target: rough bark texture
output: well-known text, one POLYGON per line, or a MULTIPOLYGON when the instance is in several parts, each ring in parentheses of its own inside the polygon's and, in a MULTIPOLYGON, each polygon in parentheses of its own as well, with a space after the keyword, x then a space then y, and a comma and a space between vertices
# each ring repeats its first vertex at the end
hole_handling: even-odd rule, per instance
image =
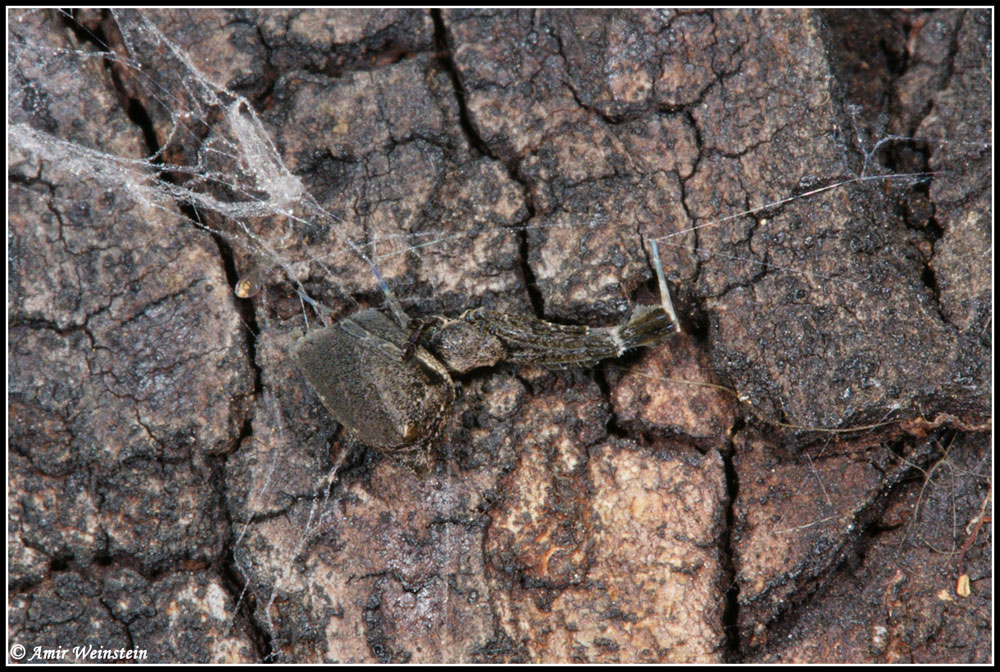
MULTIPOLYGON (((9 178, 9 616, 11 641, 27 648, 85 645, 148 650, 149 661, 538 662, 991 662, 992 546, 991 465, 991 18, 988 11, 889 12, 265 11, 154 12, 148 16, 206 77, 250 99, 285 162, 328 215, 302 227, 291 217, 248 217, 239 225, 199 212, 216 236, 192 224, 190 207, 155 208, 12 145, 9 178), (412 315, 450 314, 479 305, 601 326, 625 320, 636 301, 654 301, 646 239, 656 237, 687 331, 669 343, 587 372, 498 367, 466 375, 426 476, 356 445, 330 419, 289 358, 303 316, 294 281, 341 315, 382 300, 371 270, 342 241, 376 242, 383 276, 412 315), (888 180, 857 182, 732 219, 728 216, 875 170, 935 172, 924 186, 900 190, 888 180), (255 262, 240 241, 249 231, 287 265, 263 264, 263 291, 247 302, 232 296, 235 275, 255 262), (970 575, 970 595, 955 592, 961 574, 970 575), (921 139, 874 146, 890 134, 921 139)), ((170 136, 173 111, 195 106, 162 40, 134 55, 143 71, 94 59, 67 72, 58 58, 17 61, 10 120, 119 157, 141 158, 162 145, 164 161, 187 163, 219 137, 208 112, 193 136, 170 136)), ((44 49, 95 50, 92 34, 116 49, 116 22, 105 15, 19 12, 11 20, 8 40, 44 49)))

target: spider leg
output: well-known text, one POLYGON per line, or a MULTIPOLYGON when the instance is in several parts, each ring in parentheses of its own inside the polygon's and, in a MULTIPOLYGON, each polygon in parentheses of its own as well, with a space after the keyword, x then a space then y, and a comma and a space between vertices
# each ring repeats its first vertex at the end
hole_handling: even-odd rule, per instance
POLYGON ((413 354, 418 343, 425 330, 430 324, 426 321, 418 318, 411 320, 410 325, 411 334, 404 347, 402 356, 403 360, 409 359, 413 354))
POLYGON ((656 239, 650 239, 652 261, 659 288, 661 306, 664 312, 675 325, 676 333, 682 333, 682 328, 674 309, 666 282, 661 260, 656 239))
MULTIPOLYGON (((377 258, 376 247, 375 249, 376 241, 374 238, 371 243, 372 251, 371 259, 368 262, 378 282, 384 296, 385 302, 394 321, 404 330, 409 328, 411 321, 404 311, 382 276, 380 271, 375 261, 377 258)), ((404 354, 404 359, 409 357, 409 354, 404 354)))
POLYGON ((652 259, 660 291, 660 305, 643 305, 636 307, 628 321, 618 326, 595 328, 576 325, 560 325, 528 316, 519 316, 482 309, 469 311, 460 318, 499 340, 503 346, 503 360, 519 364, 537 364, 553 367, 578 366, 591 366, 603 359, 617 358, 633 348, 658 344, 681 330, 670 296, 655 240, 651 240, 652 259))
POLYGON ((351 336, 361 341, 369 344, 383 353, 390 358, 404 360, 405 350, 391 342, 372 333, 367 329, 349 317, 341 320, 338 324, 340 328, 351 336))
POLYGON ((382 278, 375 267, 373 266, 376 272, 379 283, 383 293, 386 305, 393 320, 404 330, 409 328, 411 321, 394 295, 382 278))

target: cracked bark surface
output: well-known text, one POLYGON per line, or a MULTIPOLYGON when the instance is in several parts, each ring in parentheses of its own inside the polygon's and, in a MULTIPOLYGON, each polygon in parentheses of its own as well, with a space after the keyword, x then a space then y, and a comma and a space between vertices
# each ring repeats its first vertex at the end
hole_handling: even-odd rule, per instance
MULTIPOLYGON (((291 234, 281 218, 247 219, 248 227, 294 263, 287 270, 339 316, 381 301, 372 272, 340 240, 377 240, 385 251, 447 235, 440 243, 378 260, 384 277, 412 314, 456 314, 477 304, 593 326, 623 321, 637 300, 650 300, 651 269, 640 239, 666 236, 662 259, 690 332, 660 347, 582 373, 500 367, 466 376, 427 478, 354 445, 329 418, 287 356, 302 314, 284 269, 266 268, 263 292, 242 308, 232 296, 233 273, 252 264, 243 249, 219 243, 175 211, 148 208, 16 150, 10 159, 10 391, 9 608, 12 637, 29 649, 62 641, 145 648, 153 661, 622 661, 988 662, 991 649, 991 527, 958 556, 990 487, 990 278, 989 15, 985 12, 870 13, 748 12, 246 12, 152 13, 159 28, 214 80, 251 97, 288 166, 338 222, 291 234), (891 133, 936 139, 882 157, 897 171, 942 171, 903 202, 883 182, 851 185, 712 226, 697 227, 860 172, 864 157, 856 145, 891 133), (890 45, 865 61, 851 39, 890 45), (972 577, 970 597, 954 594, 960 567, 972 577), (842 434, 803 430, 876 424, 879 428, 842 434), (261 328, 248 348, 244 314, 261 328)), ((143 133, 121 108, 119 91, 145 103, 143 81, 94 60, 87 72, 29 71, 11 115, 120 156, 145 157, 143 133)), ((11 32, 55 48, 82 48, 56 15, 28 12, 11 32)), ((152 134, 163 143, 171 122, 146 100, 152 134)), ((144 55, 151 67, 169 67, 169 52, 154 43, 144 55)), ((195 153, 189 139, 164 153, 181 161, 195 153)), ((206 221, 237 236, 231 222, 206 221)))

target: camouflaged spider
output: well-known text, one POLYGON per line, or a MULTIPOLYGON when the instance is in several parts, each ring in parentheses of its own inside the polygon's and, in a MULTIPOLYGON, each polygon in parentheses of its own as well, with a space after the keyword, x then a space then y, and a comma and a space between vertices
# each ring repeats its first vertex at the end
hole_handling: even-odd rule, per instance
POLYGON ((438 317, 415 326, 382 283, 388 310, 367 309, 301 337, 293 347, 296 362, 332 416, 363 444, 397 457, 411 456, 434 439, 442 427, 456 394, 450 373, 462 373, 504 361, 521 364, 537 364, 550 367, 591 366, 604 359, 619 357, 632 348, 660 343, 680 329, 670 300, 655 240, 650 243, 660 294, 660 306, 638 306, 628 321, 620 326, 598 328, 555 324, 532 317, 512 315, 480 308, 467 311, 457 318, 438 317))

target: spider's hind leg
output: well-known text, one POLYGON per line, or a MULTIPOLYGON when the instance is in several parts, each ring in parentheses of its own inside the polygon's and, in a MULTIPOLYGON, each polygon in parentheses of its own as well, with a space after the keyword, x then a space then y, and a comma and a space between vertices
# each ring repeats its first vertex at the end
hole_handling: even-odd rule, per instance
POLYGON ((410 330, 412 327, 412 322, 409 316, 405 312, 393 293, 383 278, 377 266, 373 262, 369 262, 372 270, 377 280, 384 297, 385 304, 393 320, 404 330, 410 330))

